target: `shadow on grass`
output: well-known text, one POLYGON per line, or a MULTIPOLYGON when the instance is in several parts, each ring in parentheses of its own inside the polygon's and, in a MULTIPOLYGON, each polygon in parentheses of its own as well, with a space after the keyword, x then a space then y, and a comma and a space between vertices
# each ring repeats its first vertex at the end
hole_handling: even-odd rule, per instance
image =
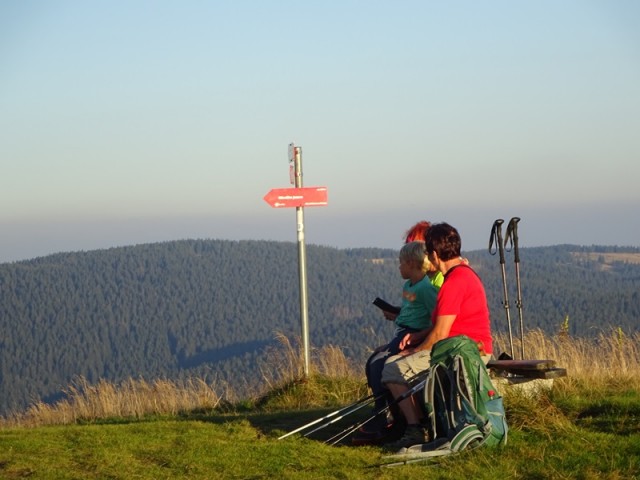
POLYGON ((589 407, 583 410, 577 415, 576 422, 577 426, 593 431, 602 432, 626 436, 640 433, 640 403, 619 402, 613 399, 589 407))
MULTIPOLYGON (((364 408, 342 418, 334 413, 339 409, 331 408, 318 408, 300 411, 264 412, 249 411, 245 412, 211 413, 190 413, 179 416, 184 420, 197 420, 210 423, 221 424, 241 420, 246 420, 261 433, 269 437, 276 438, 300 428, 309 425, 298 433, 293 434, 289 437, 304 436, 310 440, 325 441, 353 429, 369 417, 370 409, 364 408)), ((350 434, 338 443, 346 445, 351 445, 350 434)))

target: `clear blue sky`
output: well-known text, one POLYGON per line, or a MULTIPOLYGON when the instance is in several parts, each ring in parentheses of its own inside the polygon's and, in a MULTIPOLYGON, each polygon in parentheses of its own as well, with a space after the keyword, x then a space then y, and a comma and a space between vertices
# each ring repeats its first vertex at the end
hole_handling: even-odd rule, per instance
POLYGON ((291 141, 303 147, 304 186, 328 186, 330 206, 305 209, 306 243, 345 247, 364 246, 399 247, 403 231, 417 220, 448 221, 461 230, 464 249, 486 248, 493 220, 520 215, 520 245, 582 244, 640 245, 640 3, 635 1, 350 1, 63 1, 0 0, 0 263, 54 253, 187 238, 211 238, 296 240, 295 210, 270 208, 262 199, 269 189, 289 186, 287 147, 291 141))

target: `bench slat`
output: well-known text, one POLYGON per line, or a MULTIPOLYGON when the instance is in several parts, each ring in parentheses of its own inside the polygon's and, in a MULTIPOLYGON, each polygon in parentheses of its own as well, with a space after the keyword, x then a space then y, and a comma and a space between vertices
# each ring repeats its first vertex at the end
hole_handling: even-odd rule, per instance
POLYGON ((515 369, 525 371, 547 370, 552 369, 556 366, 555 360, 548 360, 493 360, 488 362, 487 367, 496 369, 497 370, 507 370, 511 371, 515 369))
POLYGON ((546 370, 525 370, 513 369, 505 370, 505 372, 515 376, 528 378, 535 379, 549 379, 558 378, 562 377, 567 376, 567 372, 565 368, 556 367, 546 370))

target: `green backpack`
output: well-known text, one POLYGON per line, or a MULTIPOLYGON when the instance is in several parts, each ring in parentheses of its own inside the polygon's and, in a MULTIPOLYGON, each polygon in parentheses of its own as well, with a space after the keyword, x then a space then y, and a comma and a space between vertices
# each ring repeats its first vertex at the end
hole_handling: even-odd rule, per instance
POLYGON ((482 360, 476 342, 463 335, 446 338, 436 343, 432 348, 430 366, 424 389, 424 402, 431 442, 407 448, 401 456, 414 458, 418 461, 425 458, 451 454, 484 445, 488 446, 506 444, 508 431, 502 399, 492 383, 485 365, 482 360))

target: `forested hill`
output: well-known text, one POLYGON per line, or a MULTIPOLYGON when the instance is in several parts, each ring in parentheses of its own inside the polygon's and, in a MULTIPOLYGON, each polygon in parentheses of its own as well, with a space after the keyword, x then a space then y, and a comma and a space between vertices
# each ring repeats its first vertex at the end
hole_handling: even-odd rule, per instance
MULTIPOLYGON (((114 382, 130 377, 173 378, 198 375, 226 380, 236 387, 256 385, 260 375, 256 365, 262 349, 273 342, 276 331, 293 337, 300 333, 297 245, 292 242, 189 240, 48 256, 28 261, 0 264, 0 415, 36 400, 54 398, 79 375, 94 383, 101 377, 114 382)), ((568 314, 571 335, 591 335, 609 327, 621 327, 626 331, 636 331, 640 317, 640 249, 613 247, 560 246, 522 249, 520 266, 525 328, 541 327, 548 332, 557 332, 568 314)), ((362 363, 368 349, 390 337, 394 329, 370 303, 377 295, 398 304, 402 282, 397 269, 397 251, 377 249, 341 249, 307 246, 307 267, 310 335, 312 345, 334 344, 344 347, 347 354, 362 363)), ((491 309, 494 330, 506 331, 499 260, 485 251, 466 252, 473 267, 484 280, 491 309)), ((507 254, 507 273, 514 332, 517 318, 513 254, 507 254)))

